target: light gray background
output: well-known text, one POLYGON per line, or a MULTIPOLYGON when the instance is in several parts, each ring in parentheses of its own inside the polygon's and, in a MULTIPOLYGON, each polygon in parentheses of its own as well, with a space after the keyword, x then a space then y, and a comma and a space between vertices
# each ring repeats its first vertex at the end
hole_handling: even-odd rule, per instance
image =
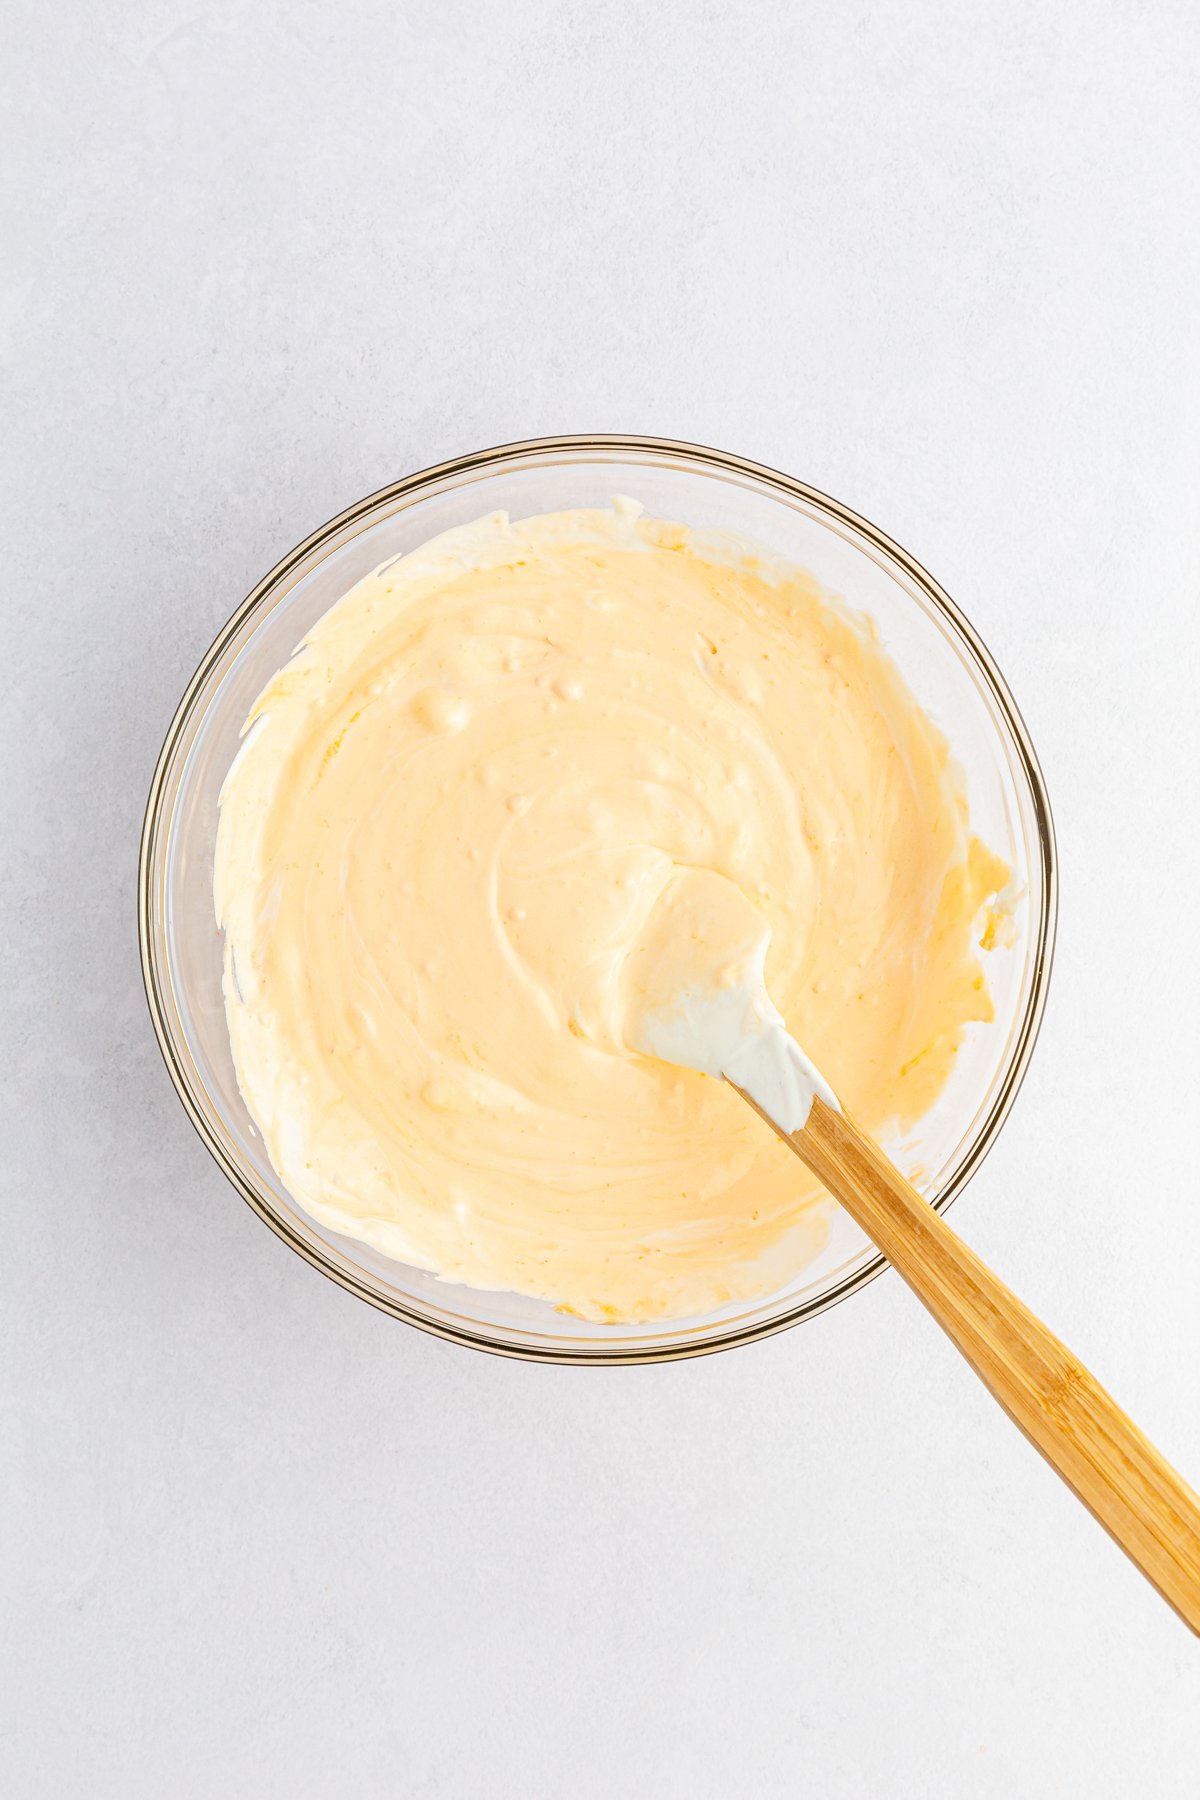
POLYGON ((5 261, 4 1119, 0 1787, 15 1797, 274 1797, 940 1797, 1194 1796, 1200 1736, 1200 1648, 1040 1463, 892 1276, 818 1322, 741 1353, 660 1369, 585 1373, 510 1365, 441 1345, 364 1308, 286 1252, 224 1183, 187 1125, 153 1045, 135 955, 134 866, 144 793, 175 698, 219 623, 278 555, 334 511, 403 472, 484 444, 555 430, 630 429, 711 441, 795 472, 879 521, 947 583, 1000 659, 1040 748, 1058 815, 1064 892, 1057 968, 1043 1040, 1014 1116, 954 1223, 1071 1342, 1193 1479, 1200 1473, 1200 1211, 1196 1186, 1200 396, 1196 9, 1193 4, 708 3, 137 0, 116 7, 10 0, 4 9, 5 261))

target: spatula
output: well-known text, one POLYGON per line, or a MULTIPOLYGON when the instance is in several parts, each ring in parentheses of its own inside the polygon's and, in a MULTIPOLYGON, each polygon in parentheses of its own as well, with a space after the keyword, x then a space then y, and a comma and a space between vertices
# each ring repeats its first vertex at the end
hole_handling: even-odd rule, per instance
POLYGON ((711 871, 682 870, 668 882, 624 967, 623 996, 626 1041, 633 1049, 725 1080, 806 1164, 886 1257, 944 1330, 1007 1413, 1194 1632, 1200 1633, 1200 1500, 1084 1366, 972 1251, 848 1114, 792 1037, 767 993, 763 971, 770 933, 766 922, 733 881, 711 871))

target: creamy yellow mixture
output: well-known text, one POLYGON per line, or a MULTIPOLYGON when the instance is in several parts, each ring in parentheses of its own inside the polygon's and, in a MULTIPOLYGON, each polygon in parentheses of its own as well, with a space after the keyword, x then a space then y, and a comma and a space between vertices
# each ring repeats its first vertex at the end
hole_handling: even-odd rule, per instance
POLYGON ((612 511, 572 511, 514 523, 498 514, 444 536, 365 579, 328 612, 256 702, 222 795, 215 882, 231 1043, 242 1091, 284 1185, 317 1220, 449 1279, 541 1297, 592 1320, 640 1320, 691 1315, 780 1287, 821 1247, 828 1203, 797 1161, 726 1084, 637 1054, 623 1043, 622 973, 639 930, 677 867, 713 870, 736 883, 770 923, 766 985, 796 1038, 867 1129, 917 1121, 943 1087, 966 1024, 992 1015, 976 948, 985 905, 1008 873, 969 831, 965 795, 946 746, 871 633, 803 574, 616 504, 612 511))

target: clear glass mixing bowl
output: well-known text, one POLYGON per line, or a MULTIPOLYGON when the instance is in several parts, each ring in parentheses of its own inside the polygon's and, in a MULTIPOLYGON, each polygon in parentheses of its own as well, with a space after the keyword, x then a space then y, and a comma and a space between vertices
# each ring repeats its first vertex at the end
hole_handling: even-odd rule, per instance
POLYGON ((221 986, 221 945, 213 914, 212 867, 219 791, 252 701, 322 613, 364 574, 440 532, 499 508, 516 517, 567 508, 607 505, 614 494, 632 494, 652 514, 747 538, 808 570, 854 609, 871 615, 915 694, 946 734, 966 774, 973 828, 1012 865, 1018 900, 1013 941, 987 958, 996 1020, 972 1028, 938 1106, 893 1151, 939 1210, 949 1206, 978 1168, 1013 1103, 1033 1047, 1046 996, 1056 913, 1055 841, 1047 796, 1032 744, 1001 675, 970 625, 942 589, 908 554, 860 517, 797 481, 730 454, 676 442, 605 435, 543 439, 482 451, 403 479, 347 510, 292 551, 260 582, 218 635, 179 703, 154 774, 143 833, 139 877, 139 929, 145 983, 158 1040, 181 1099, 207 1147, 240 1193, 288 1245, 349 1290, 393 1316, 458 1342, 502 1354, 573 1363, 655 1361, 725 1349, 797 1323, 859 1290, 885 1266, 884 1260, 837 1208, 828 1246, 787 1286, 768 1298, 685 1320, 599 1327, 513 1294, 471 1290, 398 1263, 311 1220, 281 1187, 239 1093, 228 1041, 221 986))

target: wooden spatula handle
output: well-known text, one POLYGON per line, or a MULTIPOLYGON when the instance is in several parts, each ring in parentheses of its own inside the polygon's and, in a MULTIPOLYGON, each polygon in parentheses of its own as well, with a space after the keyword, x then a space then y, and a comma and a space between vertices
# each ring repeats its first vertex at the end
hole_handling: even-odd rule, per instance
POLYGON ((817 1098, 804 1128, 787 1139, 891 1262, 1016 1423, 1190 1627, 1200 1634, 1200 1500, 1090 1373, 969 1248, 899 1172, 875 1143, 844 1115, 817 1098))

